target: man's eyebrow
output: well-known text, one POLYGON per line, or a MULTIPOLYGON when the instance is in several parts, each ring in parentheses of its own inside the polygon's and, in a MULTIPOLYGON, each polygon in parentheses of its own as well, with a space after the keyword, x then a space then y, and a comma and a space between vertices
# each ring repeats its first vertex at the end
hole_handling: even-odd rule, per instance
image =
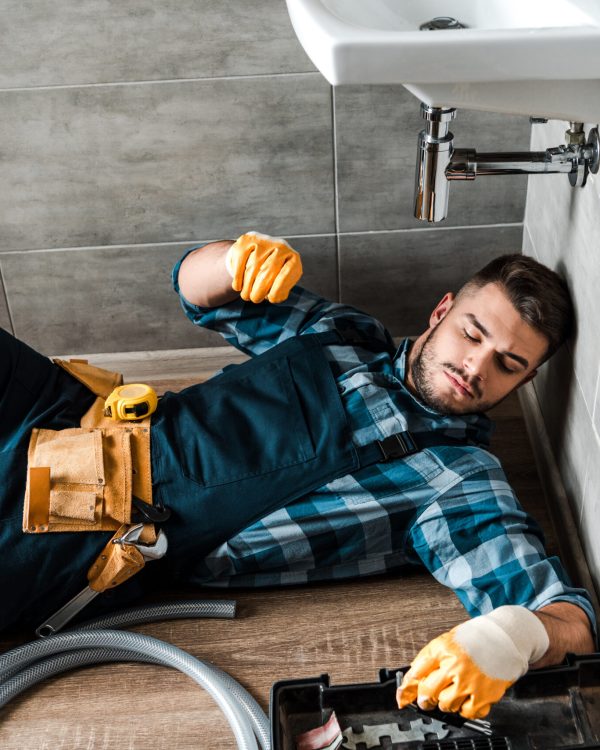
MULTIPOLYGON (((471 323, 482 333, 484 337, 490 337, 490 335, 486 328, 481 323, 474 315, 470 313, 465 313, 466 316, 471 323)), ((511 352, 499 352, 504 356, 506 356, 513 359, 524 366, 525 368, 529 368, 529 363, 527 359, 516 354, 511 352)))

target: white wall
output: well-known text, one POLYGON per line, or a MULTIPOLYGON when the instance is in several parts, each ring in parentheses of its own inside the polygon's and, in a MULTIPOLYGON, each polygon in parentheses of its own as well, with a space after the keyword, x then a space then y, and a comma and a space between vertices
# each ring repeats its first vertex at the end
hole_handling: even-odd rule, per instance
MULTIPOLYGON (((585 188, 572 188, 564 175, 530 176, 528 188, 523 251, 561 273, 568 281, 575 304, 577 319, 577 333, 573 341, 544 366, 534 383, 555 456, 578 526, 585 554, 598 592, 600 588, 600 321, 600 174, 590 177, 585 188)), ((535 125, 532 129, 532 150, 540 150, 564 143, 564 133, 569 125, 565 122, 552 121, 545 125, 535 125)), ((591 126, 585 125, 586 134, 591 126)))

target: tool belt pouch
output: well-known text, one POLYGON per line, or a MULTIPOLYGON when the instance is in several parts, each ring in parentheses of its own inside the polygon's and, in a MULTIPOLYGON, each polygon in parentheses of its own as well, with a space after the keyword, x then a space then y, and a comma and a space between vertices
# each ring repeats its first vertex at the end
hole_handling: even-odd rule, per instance
POLYGON ((102 592, 123 583, 142 569, 145 564, 143 556, 139 550, 133 545, 122 545, 113 543, 114 538, 122 534, 127 527, 122 527, 120 531, 109 541, 87 573, 89 586, 95 591, 102 592))
POLYGON ((41 429, 33 429, 29 446, 27 483, 24 508, 23 531, 30 533, 41 533, 57 531, 100 531, 115 530, 131 520, 132 475, 132 432, 124 429, 88 428, 72 428, 58 431, 41 429))
POLYGON ((116 530, 131 521, 132 494, 148 503, 152 504, 152 492, 150 458, 150 418, 133 425, 116 423, 103 416, 104 401, 116 386, 123 383, 122 375, 93 366, 82 360, 54 360, 57 364, 89 388, 98 398, 82 418, 80 427, 61 430, 33 429, 29 445, 28 467, 22 531, 29 533, 96 531, 116 530))
POLYGON ((64 369, 73 377, 78 380, 91 390, 95 395, 106 399, 111 394, 115 387, 123 384, 123 377, 121 374, 106 370, 90 364, 85 360, 74 359, 67 361, 66 360, 54 359, 54 363, 64 369))

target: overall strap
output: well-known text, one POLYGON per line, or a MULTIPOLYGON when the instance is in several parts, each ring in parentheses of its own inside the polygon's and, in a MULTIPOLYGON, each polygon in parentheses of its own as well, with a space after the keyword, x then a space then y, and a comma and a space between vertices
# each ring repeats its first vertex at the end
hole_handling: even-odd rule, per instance
POLYGON ((338 329, 333 329, 327 331, 310 334, 316 337, 322 345, 342 345, 359 346, 376 353, 383 351, 387 351, 393 353, 394 349, 388 343, 373 337, 369 337, 361 332, 355 330, 349 331, 341 331, 338 329))
MULTIPOLYGON (((408 431, 403 431, 392 435, 364 446, 355 446, 361 467, 375 463, 384 462, 414 454, 428 447, 439 445, 465 445, 471 442, 466 438, 462 440, 431 431, 426 433, 412 433, 408 431)), ((374 352, 390 350, 386 343, 375 338, 366 336, 357 331, 345 332, 335 329, 314 334, 321 345, 346 345, 361 346, 374 352)))
POLYGON ((462 440, 450 437, 436 432, 422 433, 412 433, 408 431, 393 434, 382 440, 378 440, 368 445, 355 447, 360 461, 361 467, 379 462, 386 462, 394 459, 401 458, 414 454, 426 448, 441 445, 467 445, 471 443, 468 439, 462 440))

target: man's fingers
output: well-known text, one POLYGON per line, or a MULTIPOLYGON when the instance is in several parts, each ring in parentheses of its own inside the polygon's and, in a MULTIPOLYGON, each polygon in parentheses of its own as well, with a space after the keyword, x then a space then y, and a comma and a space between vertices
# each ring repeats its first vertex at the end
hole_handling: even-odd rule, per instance
POLYGON ((468 694, 460 690, 460 687, 453 683, 440 691, 438 698, 438 706, 441 711, 451 713, 458 712, 466 698, 468 697, 468 694))
POLYGON ((242 292, 246 264, 250 255, 255 250, 255 245, 251 245, 243 249, 240 249, 236 242, 229 251, 230 257, 231 270, 233 275, 232 287, 235 291, 242 292))
POLYGON ((243 283, 241 291, 241 298, 247 301, 251 300, 251 295, 255 281, 265 263, 268 263, 268 259, 275 251, 274 247, 270 253, 266 256, 259 253, 258 249, 250 254, 246 262, 243 278, 243 283))
POLYGON ((276 303, 281 302, 286 299, 291 289, 299 280, 303 274, 302 264, 299 256, 295 255, 287 259, 282 269, 278 274, 274 282, 268 295, 268 300, 272 303, 276 303))
POLYGON ((397 688, 396 695, 397 704, 399 708, 403 708, 408 705, 415 702, 418 692, 418 680, 410 680, 408 682, 405 678, 401 686, 397 688))
POLYGON ((491 704, 489 703, 478 701, 475 696, 471 695, 462 704, 460 708, 460 715, 468 719, 484 718, 490 712, 491 704))
POLYGON ((237 239, 229 249, 226 259, 227 270, 232 277, 232 288, 240 293, 241 299, 257 303, 261 302, 268 296, 270 302, 279 302, 286 299, 292 286, 296 283, 302 274, 302 266, 299 254, 284 240, 252 232, 248 232, 237 239))
POLYGON ((438 659, 432 655, 429 646, 426 646, 417 656, 413 662, 411 667, 405 675, 402 682, 396 693, 397 702, 400 708, 404 707, 416 700, 419 690, 419 684, 420 680, 438 669, 439 665, 438 659))
POLYGON ((452 684, 452 677, 448 676, 447 672, 442 669, 436 669, 419 681, 417 702, 420 707, 426 710, 434 707, 438 704, 440 692, 445 688, 452 684))
POLYGON ((403 680, 409 680, 414 679, 421 680, 440 667, 440 663, 438 656, 431 647, 434 642, 433 640, 417 654, 403 680))
POLYGON ((261 302, 271 291, 273 284, 284 265, 287 259, 287 254, 279 249, 276 249, 262 264, 258 273, 255 278, 253 286, 250 295, 250 300, 255 303, 261 302))

